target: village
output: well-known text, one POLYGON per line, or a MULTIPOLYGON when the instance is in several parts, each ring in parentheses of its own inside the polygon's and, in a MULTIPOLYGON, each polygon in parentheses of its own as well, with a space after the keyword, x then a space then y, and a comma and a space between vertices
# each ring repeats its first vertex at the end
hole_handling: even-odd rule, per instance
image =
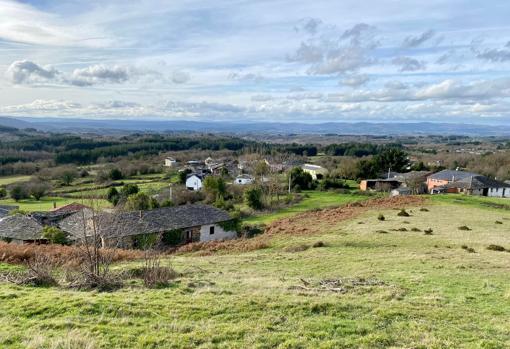
MULTIPOLYGON (((101 195, 75 201, 59 206, 54 201, 51 209, 39 211, 22 211, 18 205, 0 205, 0 240, 15 244, 84 244, 93 234, 102 247, 127 248, 143 248, 139 241, 142 237, 153 236, 159 249, 171 249, 190 243, 228 240, 245 237, 252 228, 248 223, 255 217, 275 214, 297 204, 311 193, 328 192, 331 197, 347 197, 353 200, 360 200, 373 197, 420 195, 462 195, 499 198, 510 198, 510 181, 503 182, 483 175, 458 169, 433 171, 429 170, 410 170, 406 172, 392 172, 390 168, 375 178, 355 180, 332 175, 328 169, 319 165, 305 162, 305 158, 295 157, 280 161, 251 156, 242 158, 228 156, 215 160, 210 156, 202 160, 180 160, 175 157, 167 156, 160 160, 167 177, 167 185, 160 186, 158 190, 142 192, 136 184, 124 184, 120 191, 111 186, 101 195), (99 200, 106 200, 111 206, 98 205, 99 200)), ((12 198, 20 187, 10 185, 8 190, 12 198)), ((315 207, 311 205, 305 209, 310 210, 326 207, 319 204, 315 207)), ((412 164, 408 163, 406 169, 412 169, 412 164)))

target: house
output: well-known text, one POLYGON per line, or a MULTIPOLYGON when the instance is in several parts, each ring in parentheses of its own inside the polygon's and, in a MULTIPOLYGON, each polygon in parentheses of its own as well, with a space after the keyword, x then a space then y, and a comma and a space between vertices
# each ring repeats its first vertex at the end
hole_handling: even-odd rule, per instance
POLYGON ((234 184, 239 185, 248 185, 254 183, 255 179, 253 176, 247 174, 244 174, 237 176, 234 181, 234 184))
POLYGON ((77 213, 63 220, 59 227, 68 234, 71 240, 78 242, 94 235, 100 238, 103 246, 128 248, 137 247, 144 237, 152 236, 163 245, 180 245, 186 243, 233 239, 237 237, 237 232, 228 229, 225 223, 231 220, 228 213, 212 206, 196 204, 161 208, 148 211, 134 211, 115 214, 103 213, 96 215, 77 213))
POLYGON ((397 173, 393 174, 391 178, 401 181, 402 186, 411 189, 412 194, 423 194, 427 192, 427 187, 426 185, 427 177, 434 173, 430 171, 411 171, 404 173, 397 173))
POLYGON ((366 191, 370 190, 379 191, 389 191, 397 188, 401 186, 401 180, 393 179, 370 179, 362 180, 359 187, 361 191, 366 191))
POLYGON ((303 171, 310 174, 314 180, 321 179, 328 173, 327 169, 324 168, 320 166, 311 164, 303 164, 302 167, 303 171))
POLYGON ((186 184, 185 184, 187 189, 197 191, 201 190, 201 189, 203 185, 203 181, 205 177, 205 174, 195 173, 190 173, 192 174, 188 174, 186 180, 186 184))
POLYGON ((456 170, 444 170, 433 174, 427 177, 427 188, 430 193, 433 189, 437 187, 442 187, 450 183, 465 179, 466 178, 474 176, 478 176, 478 174, 474 173, 456 170))
POLYGON ((82 210, 91 208, 87 206, 74 202, 72 203, 55 209, 51 211, 36 211, 29 214, 29 216, 44 226, 56 226, 60 221, 69 216, 82 210))
POLYGON ((167 157, 166 159, 165 157, 164 166, 167 167, 175 167, 177 165, 177 161, 176 159, 171 157, 167 157))
POLYGON ((7 216, 13 211, 19 209, 19 206, 9 205, 0 205, 0 218, 6 217, 7 216))
POLYGON ((453 182, 447 184, 442 186, 436 187, 431 190, 431 193, 462 193, 468 195, 508 198, 510 197, 510 184, 502 182, 480 175, 475 175, 453 182))
POLYGON ((40 223, 34 218, 26 215, 16 214, 17 215, 7 216, 0 219, 0 239, 4 241, 18 244, 37 243, 47 243, 47 241, 41 237, 44 225, 40 223))

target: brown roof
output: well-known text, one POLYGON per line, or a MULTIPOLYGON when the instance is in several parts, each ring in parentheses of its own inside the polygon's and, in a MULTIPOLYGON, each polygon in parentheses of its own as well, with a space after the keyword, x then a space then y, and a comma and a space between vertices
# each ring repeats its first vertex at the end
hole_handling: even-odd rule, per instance
POLYGON ((58 213, 72 213, 77 212, 85 208, 90 208, 90 207, 79 203, 73 202, 73 203, 57 208, 51 211, 51 212, 58 213))

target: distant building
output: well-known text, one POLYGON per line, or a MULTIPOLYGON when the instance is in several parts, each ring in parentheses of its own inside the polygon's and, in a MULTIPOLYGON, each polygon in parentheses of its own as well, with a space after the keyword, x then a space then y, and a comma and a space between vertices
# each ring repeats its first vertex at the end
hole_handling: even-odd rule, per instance
POLYGON ((486 196, 491 197, 510 198, 510 184, 502 182, 480 175, 475 175, 473 176, 469 176, 457 181, 451 182, 442 186, 434 187, 431 191, 432 194, 447 193, 462 193, 468 195, 486 196))
POLYGON ((478 176, 478 174, 474 173, 456 170, 444 170, 433 174, 427 177, 427 188, 430 193, 435 187, 441 187, 454 182, 470 177, 474 176, 478 176))
POLYGON ((16 214, 17 215, 8 216, 0 219, 0 239, 4 241, 18 244, 37 243, 47 243, 47 241, 41 237, 44 226, 34 218, 26 215, 16 214))
POLYGON ((254 183, 255 179, 253 176, 245 174, 244 174, 237 176, 235 179, 234 184, 239 185, 248 185, 254 183))
POLYGON ((379 191, 388 192, 401 186, 401 181, 396 179, 367 179, 361 181, 359 187, 361 191, 368 191, 370 190, 375 191, 379 191))
POLYGON ((167 157, 166 159, 165 157, 165 161, 164 166, 169 167, 175 167, 177 164, 177 160, 171 157, 167 157))
POLYGON ((328 173, 328 170, 320 166, 311 164, 303 164, 302 167, 303 171, 310 174, 314 180, 321 179, 328 173))
POLYGON ((202 189, 203 183, 205 176, 204 174, 192 173, 187 176, 186 183, 186 188, 190 190, 198 191, 202 189))

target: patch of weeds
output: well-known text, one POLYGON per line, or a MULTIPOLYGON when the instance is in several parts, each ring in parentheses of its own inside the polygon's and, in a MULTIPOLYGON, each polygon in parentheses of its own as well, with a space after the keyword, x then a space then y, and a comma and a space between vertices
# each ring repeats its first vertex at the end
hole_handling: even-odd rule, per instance
POLYGON ((318 241, 316 242, 311 246, 314 248, 326 247, 326 244, 322 241, 318 241))
POLYGON ((465 226, 460 226, 459 225, 458 230, 465 231, 471 231, 472 229, 467 226, 463 225, 465 226))
POLYGON ((427 235, 433 235, 433 229, 429 228, 425 230, 424 229, 424 234, 427 235))
POLYGON ((288 252, 294 253, 292 252, 301 252, 306 250, 310 248, 310 246, 303 244, 301 244, 299 245, 288 246, 283 249, 285 250, 283 251, 288 252))
POLYGON ((401 209, 397 214, 397 216, 404 217, 409 217, 410 215, 405 209, 401 209))
POLYGON ((460 247, 469 253, 474 253, 476 252, 473 248, 466 245, 463 245, 460 247))
POLYGON ((377 230, 376 233, 383 234, 388 234, 388 232, 384 230, 377 230))
POLYGON ((408 221, 404 221, 401 223, 406 224, 410 224, 410 222, 408 221))
POLYGON ((502 246, 493 244, 492 244, 487 247, 487 250, 503 252, 507 250, 502 246))
POLYGON ((385 221, 385 216, 383 214, 379 214, 377 218, 379 221, 385 221))
POLYGON ((361 222, 356 223, 359 224, 364 224, 366 223, 359 221, 361 222))
POLYGON ((415 232, 420 232, 422 231, 418 228, 414 227, 410 229, 412 230, 410 231, 415 232))
POLYGON ((407 228, 403 227, 396 229, 392 229, 392 231, 406 232, 408 231, 407 228))
POLYGON ((495 221, 495 224, 503 224, 503 222, 501 221, 495 221))
POLYGON ((423 212, 429 212, 429 209, 425 208, 420 208, 420 211, 423 212))

